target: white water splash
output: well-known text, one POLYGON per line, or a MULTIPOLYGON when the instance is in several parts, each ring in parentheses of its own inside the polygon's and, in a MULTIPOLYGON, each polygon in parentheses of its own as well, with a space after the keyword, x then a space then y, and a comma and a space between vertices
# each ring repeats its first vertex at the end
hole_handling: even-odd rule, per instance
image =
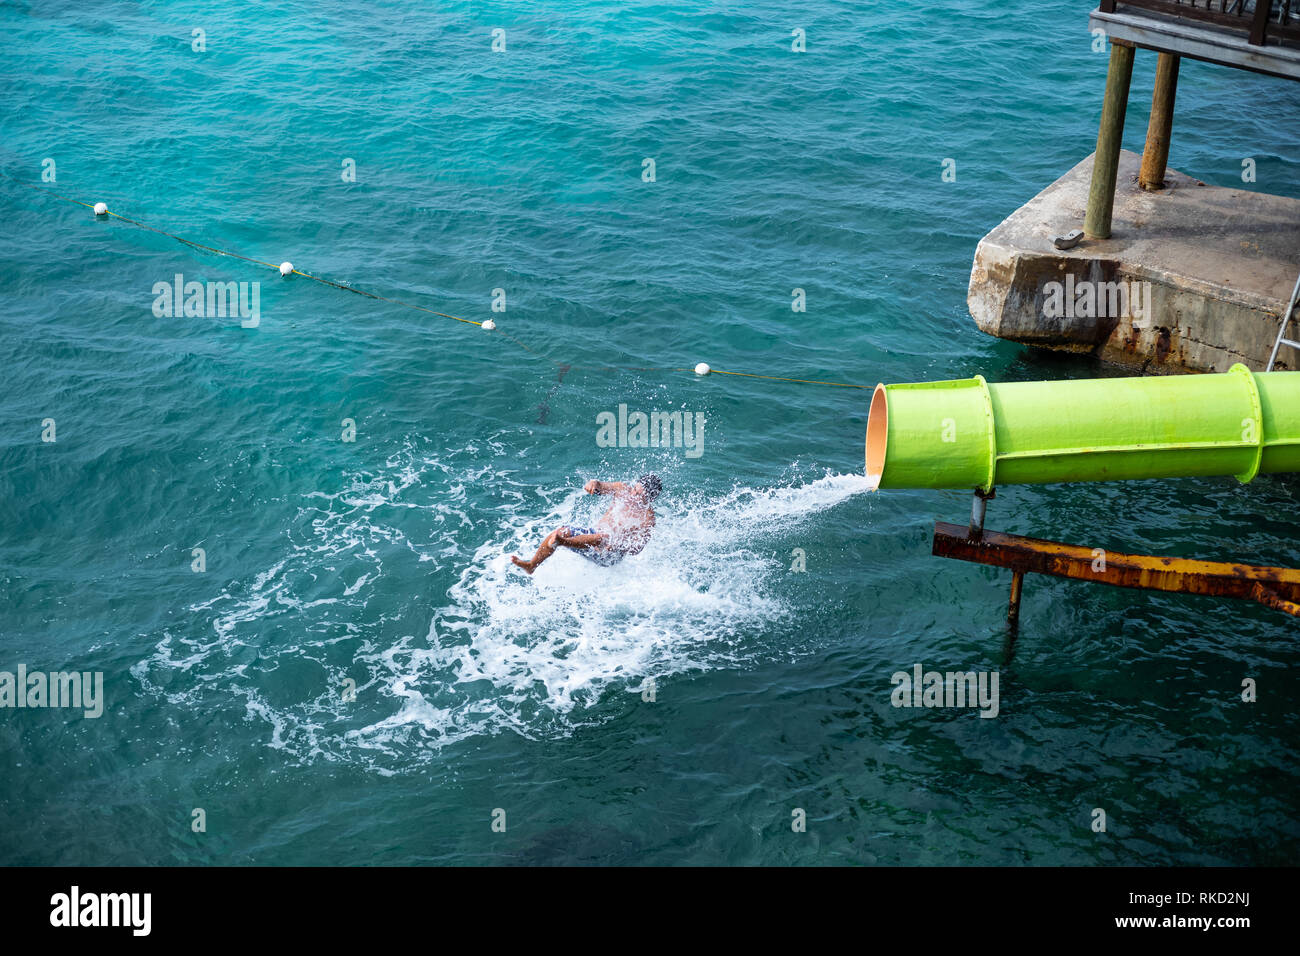
MULTIPOLYGON (((540 491, 545 513, 537 514, 537 495, 503 469, 483 465, 484 450, 477 447, 423 459, 410 448, 387 463, 385 475, 357 476, 343 492, 311 494, 300 508, 288 553, 244 589, 234 589, 190 609, 210 624, 197 634, 169 634, 132 671, 145 688, 189 707, 241 701, 248 717, 271 726, 268 744, 303 759, 363 759, 385 772, 429 760, 437 747, 472 736, 511 731, 530 738, 562 734, 602 716, 597 705, 608 692, 639 692, 647 682, 694 670, 744 666, 744 661, 777 652, 764 639, 796 613, 784 597, 786 538, 808 520, 869 488, 861 475, 830 475, 810 483, 760 490, 738 487, 720 496, 666 497, 651 542, 642 553, 606 569, 562 549, 530 578, 509 563, 509 553, 529 553, 550 530, 599 503, 572 488, 540 491), (282 665, 303 668, 309 661, 318 671, 320 692, 294 705, 281 699, 275 676, 282 665), (444 596, 412 594, 394 602, 395 581, 423 580, 439 569, 454 576, 444 596), (410 508, 437 531, 425 542, 408 537, 410 508), (343 703, 335 689, 350 674, 357 683, 357 702, 343 703), (495 504, 474 506, 465 499, 468 485, 491 493, 495 504), (299 636, 285 645, 267 638, 288 628, 299 636)), ((505 456, 504 446, 488 444, 494 458, 505 456)))

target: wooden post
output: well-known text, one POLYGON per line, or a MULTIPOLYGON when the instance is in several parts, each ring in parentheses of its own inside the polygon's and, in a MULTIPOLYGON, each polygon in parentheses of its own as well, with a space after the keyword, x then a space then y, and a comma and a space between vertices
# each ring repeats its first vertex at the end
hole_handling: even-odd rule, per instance
POLYGON ((1144 149, 1139 181, 1140 186, 1147 190, 1158 190, 1163 188, 1170 144, 1174 105, 1180 62, 1180 57, 1175 54, 1160 52, 1158 58, 1149 125, 1144 149))
POLYGON ((1263 45, 1267 34, 1268 23, 1271 12, 1272 4, 1271 0, 1257 0, 1256 7, 1248 42, 1252 45, 1259 46, 1263 45))
POLYGON ((1132 46, 1112 41, 1107 81, 1093 168, 1084 228, 1089 236, 1104 239, 1110 236, 1118 163, 1135 51, 1132 46))

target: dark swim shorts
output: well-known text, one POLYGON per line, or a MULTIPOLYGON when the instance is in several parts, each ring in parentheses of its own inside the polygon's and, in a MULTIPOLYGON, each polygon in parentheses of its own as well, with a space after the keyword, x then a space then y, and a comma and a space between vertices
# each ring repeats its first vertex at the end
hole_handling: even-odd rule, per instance
MULTIPOLYGON (((598 565, 608 567, 618 563, 626 556, 623 551, 610 548, 581 548, 573 549, 576 553, 598 565)), ((572 526, 567 526, 567 536, 573 536, 601 534, 597 529, 572 526)))

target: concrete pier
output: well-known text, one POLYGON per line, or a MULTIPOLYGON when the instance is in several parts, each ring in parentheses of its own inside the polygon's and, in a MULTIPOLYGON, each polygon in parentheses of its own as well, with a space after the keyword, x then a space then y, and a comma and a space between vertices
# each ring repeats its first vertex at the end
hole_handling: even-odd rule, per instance
MULTIPOLYGON (((1265 366, 1278 333, 1282 313, 1300 270, 1300 200, 1208 185, 1169 168, 1162 191, 1147 191, 1138 186, 1140 156, 1121 150, 1110 238, 1086 237, 1070 250, 1056 250, 1052 239, 1083 226, 1094 158, 1088 157, 1002 222, 978 244, 969 284, 968 307, 979 328, 990 335, 1035 346, 1094 354, 1103 360, 1151 372, 1226 371, 1237 361, 1257 371, 1265 366)), ((1283 347, 1276 368, 1300 369, 1300 354, 1283 347)))

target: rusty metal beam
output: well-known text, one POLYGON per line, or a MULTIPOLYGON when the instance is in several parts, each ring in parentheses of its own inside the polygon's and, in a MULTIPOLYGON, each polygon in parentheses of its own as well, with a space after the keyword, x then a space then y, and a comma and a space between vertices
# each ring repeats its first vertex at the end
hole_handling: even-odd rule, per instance
POLYGON ((1133 588, 1252 600, 1292 615, 1300 616, 1300 570, 1274 567, 1133 554, 1084 547, 985 530, 978 540, 969 536, 967 527, 936 521, 932 551, 934 555, 1008 568, 1022 575, 1029 572, 1133 588))

